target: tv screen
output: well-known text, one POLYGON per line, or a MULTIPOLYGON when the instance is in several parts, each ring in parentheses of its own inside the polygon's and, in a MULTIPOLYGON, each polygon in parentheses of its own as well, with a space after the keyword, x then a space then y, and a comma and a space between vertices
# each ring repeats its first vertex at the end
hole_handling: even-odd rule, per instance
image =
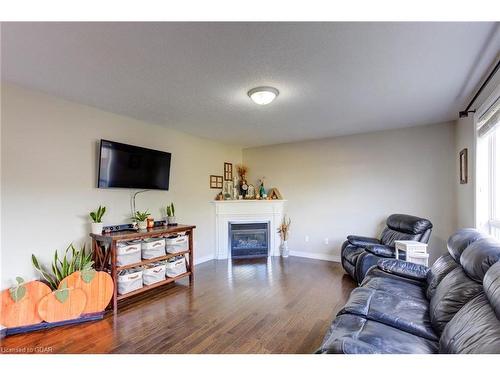
POLYGON ((101 140, 100 145, 100 150, 98 180, 98 188, 127 188, 169 190, 169 177, 171 158, 171 153, 154 150, 120 143, 106 140, 101 140))

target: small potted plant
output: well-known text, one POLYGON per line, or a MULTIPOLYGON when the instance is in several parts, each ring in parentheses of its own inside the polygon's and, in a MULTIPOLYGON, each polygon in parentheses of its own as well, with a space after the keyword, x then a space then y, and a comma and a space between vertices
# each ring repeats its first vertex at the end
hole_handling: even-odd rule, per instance
POLYGON ((177 224, 175 214, 175 210, 173 202, 169 205, 167 205, 166 209, 167 215, 167 219, 168 225, 175 225, 177 224))
POLYGON ((143 212, 137 211, 134 216, 133 219, 136 220, 139 229, 147 229, 147 220, 150 214, 148 211, 149 210, 147 210, 143 212))
POLYGON ((287 220, 285 215, 282 222, 278 228, 278 233, 280 234, 281 242, 279 249, 280 247, 280 252, 281 256, 285 258, 288 257, 289 253, 287 242, 289 235, 289 230, 291 222, 291 218, 287 220))
POLYGON ((106 211, 106 207, 103 207, 99 206, 97 210, 90 213, 90 216, 92 220, 91 227, 91 233, 94 234, 102 234, 103 228, 102 218, 106 211))

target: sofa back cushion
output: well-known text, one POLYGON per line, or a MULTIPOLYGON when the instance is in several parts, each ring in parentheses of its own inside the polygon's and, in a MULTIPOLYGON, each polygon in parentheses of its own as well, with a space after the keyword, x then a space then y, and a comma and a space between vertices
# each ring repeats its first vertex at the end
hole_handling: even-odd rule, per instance
POLYGON ((482 283, 485 275, 491 266, 500 260, 500 242, 491 237, 488 237, 479 239, 472 243, 465 249, 460 258, 460 262, 464 270, 470 278, 478 282, 482 283))
POLYGON ((418 241, 422 235, 418 234, 410 234, 402 232, 399 232, 390 228, 386 227, 382 232, 380 242, 384 245, 394 247, 395 243, 395 241, 400 240, 409 240, 418 241))
POLYGON ((484 292, 479 294, 462 308, 451 320, 446 326, 440 339, 440 353, 493 353, 500 354, 500 261, 489 268, 484 278, 483 283, 484 292))
POLYGON ((437 286, 435 292, 430 301, 430 310, 429 310, 432 326, 439 336, 442 332, 446 325, 463 306, 483 291, 482 284, 476 282, 468 277, 461 267, 457 267, 447 274, 437 286))
POLYGON ((437 287, 444 277, 453 270, 458 267, 459 267, 459 263, 454 260, 450 254, 445 254, 436 260, 430 269, 427 275, 426 280, 427 284, 426 293, 427 299, 431 300, 434 294, 437 287))
POLYGON ((387 227, 393 230, 404 233, 411 234, 422 234, 428 230, 428 229, 432 229, 432 224, 429 220, 421 218, 414 216, 402 214, 391 214, 387 219, 386 223, 387 227))
POLYGON ((432 225, 429 220, 409 215, 399 214, 394 214, 389 216, 386 222, 387 227, 382 231, 380 243, 389 246, 394 246, 394 242, 398 240, 407 240, 420 241, 426 234, 426 242, 428 239, 428 231, 432 230, 432 225))
POLYGON ((463 307, 446 326, 440 338, 439 348, 439 353, 458 354, 500 354, 500 322, 494 312, 485 294, 481 293, 463 307))
POLYGON ((495 313, 497 318, 500 319, 500 261, 491 266, 486 274, 483 281, 483 287, 485 291, 486 296, 495 313))
POLYGON ((456 262, 460 264, 460 258, 462 254, 469 245, 474 242, 478 240, 488 236, 483 234, 477 230, 472 228, 466 228, 458 230, 450 236, 447 242, 447 248, 449 253, 456 262))

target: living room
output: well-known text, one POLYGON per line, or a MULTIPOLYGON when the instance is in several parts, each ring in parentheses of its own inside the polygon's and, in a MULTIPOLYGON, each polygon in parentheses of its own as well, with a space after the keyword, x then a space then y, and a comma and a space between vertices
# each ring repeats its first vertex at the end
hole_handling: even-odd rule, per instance
POLYGON ((11 22, 1 22, 1 322, 1 354, 428 354, 500 354, 500 337, 500 145, 500 24, 494 20, 451 22, 247 22, 145 22, 11 22))

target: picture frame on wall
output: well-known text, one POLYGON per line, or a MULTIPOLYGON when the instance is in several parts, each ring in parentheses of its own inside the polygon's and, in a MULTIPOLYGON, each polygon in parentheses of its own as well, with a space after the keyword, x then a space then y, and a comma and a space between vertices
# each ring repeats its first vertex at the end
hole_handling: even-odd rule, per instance
POLYGON ((223 176, 214 175, 210 175, 210 188, 213 189, 222 189, 223 187, 223 176))
POLYGON ((224 180, 227 181, 232 181, 233 177, 233 167, 232 163, 225 162, 224 165, 224 180))
POLYGON ((469 149, 465 148, 460 151, 459 156, 460 179, 460 184, 467 184, 468 182, 468 150, 469 149))

